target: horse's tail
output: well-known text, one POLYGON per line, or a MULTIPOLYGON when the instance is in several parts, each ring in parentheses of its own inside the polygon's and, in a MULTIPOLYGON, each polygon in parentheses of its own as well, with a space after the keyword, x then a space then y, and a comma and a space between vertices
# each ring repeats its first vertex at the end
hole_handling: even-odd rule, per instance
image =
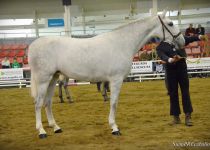
POLYGON ((34 76, 32 72, 31 74, 31 96, 34 98, 36 98, 37 94, 37 84, 34 76))

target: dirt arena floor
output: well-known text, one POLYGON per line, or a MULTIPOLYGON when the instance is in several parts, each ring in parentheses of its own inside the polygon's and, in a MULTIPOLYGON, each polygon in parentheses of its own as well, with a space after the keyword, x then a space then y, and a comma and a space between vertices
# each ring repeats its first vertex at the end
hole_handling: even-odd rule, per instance
POLYGON ((57 134, 53 134, 53 129, 48 127, 46 116, 43 110, 43 124, 48 134, 48 138, 40 140, 38 137, 38 133, 35 128, 35 117, 33 100, 30 96, 28 88, 17 89, 19 88, 0 89, 0 150, 100 150, 178 150, 210 150, 210 78, 195 78, 190 80, 190 84, 191 96, 194 109, 193 117, 194 127, 186 127, 184 124, 184 115, 181 114, 182 124, 174 126, 167 125, 171 120, 169 113, 169 100, 164 85, 164 81, 147 81, 140 83, 124 83, 120 95, 117 116, 117 122, 123 135, 119 137, 112 136, 108 123, 109 106, 108 102, 104 103, 101 94, 97 92, 96 85, 71 86, 72 95, 75 102, 72 104, 66 103, 59 103, 57 88, 53 101, 53 110, 55 118, 58 124, 63 129, 63 133, 57 134))

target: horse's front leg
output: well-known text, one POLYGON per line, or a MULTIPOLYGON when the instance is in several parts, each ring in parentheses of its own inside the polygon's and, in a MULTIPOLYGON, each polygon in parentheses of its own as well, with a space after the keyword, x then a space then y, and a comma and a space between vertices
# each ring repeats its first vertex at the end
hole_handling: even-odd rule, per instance
POLYGON ((109 120, 109 124, 112 130, 112 134, 115 135, 121 135, 121 134, 115 121, 116 110, 118 102, 118 99, 120 91, 122 85, 123 79, 118 79, 111 81, 111 93, 110 108, 109 120))

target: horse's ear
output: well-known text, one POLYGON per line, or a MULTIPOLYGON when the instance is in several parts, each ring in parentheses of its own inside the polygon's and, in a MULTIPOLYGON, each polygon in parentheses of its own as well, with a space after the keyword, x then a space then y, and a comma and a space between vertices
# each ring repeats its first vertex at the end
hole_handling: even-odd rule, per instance
POLYGON ((161 14, 162 18, 165 18, 167 11, 168 10, 164 9, 162 15, 161 14))

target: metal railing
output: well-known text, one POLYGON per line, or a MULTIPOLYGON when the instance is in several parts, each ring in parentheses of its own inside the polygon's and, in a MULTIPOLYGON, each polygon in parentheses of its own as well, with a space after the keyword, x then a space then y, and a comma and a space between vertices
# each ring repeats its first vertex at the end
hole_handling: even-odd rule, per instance
POLYGON ((30 79, 24 78, 26 79, 18 79, 4 80, 0 80, 0 87, 20 87, 18 88, 27 87, 29 84, 30 86, 30 79))
MULTIPOLYGON (((129 81, 137 81, 141 82, 145 80, 158 80, 165 79, 165 73, 149 73, 145 74, 131 74, 127 77, 129 81)), ((189 70, 188 75, 203 74, 210 75, 210 70, 206 70, 208 71, 190 71, 189 70)))
MULTIPOLYGON (((18 87, 20 88, 25 87, 29 87, 31 86, 30 82, 31 84, 30 78, 25 78, 21 79, 16 79, 4 80, 0 80, 0 88, 3 87, 18 87)), ((82 82, 84 81, 77 82, 73 82, 73 79, 69 79, 68 87, 69 86, 85 85, 90 84, 90 82, 82 82)), ((56 84, 57 86, 59 85, 57 84, 56 84)))
MULTIPOLYGON (((142 74, 138 73, 140 74, 131 74, 126 78, 128 79, 130 78, 133 79, 129 81, 137 81, 142 82, 148 80, 160 80, 165 79, 165 73, 152 73, 142 74)), ((3 87, 20 87, 18 88, 26 87, 30 87, 30 78, 24 78, 22 79, 18 79, 4 80, 0 80, 0 88, 3 87)), ((86 85, 91 83, 89 82, 72 82, 73 78, 72 80, 71 78, 68 84, 69 86, 80 85, 86 85)), ((210 76, 210 70, 206 70, 208 71, 198 71, 194 72, 192 71, 188 72, 189 75, 200 74, 205 74, 210 76)))

